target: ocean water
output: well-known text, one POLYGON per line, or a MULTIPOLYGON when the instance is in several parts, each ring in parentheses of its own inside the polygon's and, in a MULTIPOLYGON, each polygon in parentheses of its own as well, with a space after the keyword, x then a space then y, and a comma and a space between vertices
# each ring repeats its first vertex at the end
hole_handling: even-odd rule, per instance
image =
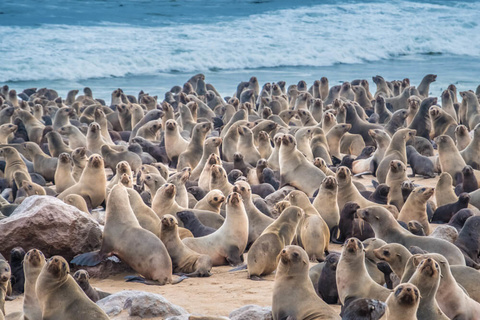
POLYGON ((174 85, 182 85, 191 75, 201 72, 223 95, 231 95, 240 81, 246 81, 254 74, 261 82, 285 80, 289 84, 304 80, 310 83, 326 75, 333 84, 360 78, 368 78, 379 74, 390 80, 408 77, 417 85, 426 73, 438 74, 437 81, 431 87, 431 95, 437 95, 452 82, 461 90, 474 89, 480 82, 480 4, 476 1, 340 1, 227 0, 154 1, 146 0, 0 0, 0 82, 18 90, 29 87, 47 87, 57 89, 62 97, 70 90, 91 86, 95 96, 110 101, 110 92, 119 87, 128 93, 136 95, 140 89, 161 97, 174 85))

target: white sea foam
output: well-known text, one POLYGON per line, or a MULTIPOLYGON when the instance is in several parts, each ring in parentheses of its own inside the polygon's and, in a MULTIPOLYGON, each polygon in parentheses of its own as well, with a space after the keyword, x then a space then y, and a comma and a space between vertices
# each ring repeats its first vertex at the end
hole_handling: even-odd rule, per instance
POLYGON ((474 2, 452 7, 445 5, 425 4, 410 2, 391 1, 387 3, 372 3, 337 5, 321 5, 276 11, 208 24, 183 24, 167 27, 142 27, 125 24, 106 24, 99 26, 43 25, 39 27, 0 27, 0 82, 52 79, 64 79, 73 80, 108 77, 120 77, 131 74, 151 74, 176 71, 187 72, 222 69, 241 69, 289 66, 328 66, 340 63, 349 64, 401 57, 414 58, 421 54, 452 54, 480 57, 480 27, 477 22, 480 15, 480 9, 474 2))

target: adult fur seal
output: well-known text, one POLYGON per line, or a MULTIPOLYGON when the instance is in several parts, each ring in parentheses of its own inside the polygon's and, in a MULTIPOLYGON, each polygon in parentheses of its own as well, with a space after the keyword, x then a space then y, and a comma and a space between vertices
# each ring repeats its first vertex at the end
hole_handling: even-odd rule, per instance
POLYGON ((415 285, 420 290, 421 298, 417 312, 417 318, 428 320, 447 320, 449 319, 441 310, 435 298, 437 292, 441 281, 441 270, 438 262, 431 258, 428 258, 421 261, 415 272, 410 279, 409 282, 415 285))
POLYGON ((346 240, 337 268, 336 279, 340 302, 345 306, 349 304, 352 300, 359 298, 366 298, 377 299, 384 302, 390 294, 390 290, 377 284, 369 275, 365 266, 365 254, 363 245, 361 241, 355 238, 350 238, 346 240))
POLYGON ((248 239, 248 218, 241 197, 238 193, 234 192, 228 195, 226 203, 226 218, 222 226, 215 232, 209 235, 198 238, 190 238, 182 239, 186 246, 199 253, 210 255, 214 266, 223 265, 227 263, 235 266, 243 262, 243 253, 247 245, 248 239))
POLYGON ((130 206, 128 198, 128 193, 125 187, 119 184, 112 188, 107 202, 107 206, 104 231, 102 241, 101 250, 83 254, 74 258, 71 263, 79 265, 93 266, 98 264, 105 258, 113 252, 123 261, 148 280, 153 280, 155 284, 163 285, 172 281, 172 265, 165 247, 159 238, 149 231, 146 230, 141 227, 130 206))
POLYGON ((391 320, 417 320, 417 310, 419 305, 420 297, 420 293, 417 287, 411 283, 407 283, 398 285, 390 295, 386 301, 387 307, 386 319, 391 320))
POLYGON ((407 265, 413 264, 413 270, 406 270, 402 280, 410 279, 418 265, 425 259, 432 258, 440 265, 441 277, 439 288, 435 297, 442 312, 450 319, 478 319, 478 315, 480 314, 480 304, 468 296, 464 289, 457 282, 453 276, 450 267, 450 265, 446 258, 440 254, 432 253, 427 254, 418 254, 411 257, 407 263, 407 265))
POLYGON ((399 129, 393 136, 388 148, 387 149, 384 157, 380 163, 376 173, 379 183, 385 183, 390 161, 395 160, 399 160, 406 164, 407 162, 406 146, 406 142, 413 138, 417 132, 415 130, 407 129, 399 129))
POLYGON ((312 196, 315 190, 318 189, 318 181, 322 181, 325 177, 324 173, 310 162, 306 158, 296 147, 296 139, 291 135, 283 135, 279 155, 281 183, 282 187, 287 184, 305 192, 308 196, 312 196))
POLYGON ((319 191, 312 204, 328 225, 330 231, 339 224, 340 218, 340 214, 337 200, 338 184, 335 178, 330 176, 326 176, 322 181, 320 186, 319 191))
POLYGON ((249 250, 247 260, 247 265, 249 278, 253 279, 257 277, 270 274, 277 268, 277 257, 283 248, 292 242, 298 222, 303 215, 303 211, 301 208, 294 206, 290 206, 284 210, 276 220, 266 228, 253 244, 249 250))
POLYGON ((75 320, 86 319, 103 319, 108 320, 109 318, 102 309, 89 299, 83 292, 69 273, 70 269, 65 259, 59 256, 54 256, 48 260, 42 269, 37 279, 36 292, 42 311, 42 319, 50 319, 54 320, 69 319, 75 320))
POLYGON ((417 187, 410 194, 400 212, 397 219, 406 223, 412 220, 416 220, 420 222, 424 230, 426 235, 429 235, 431 232, 429 221, 427 214, 427 202, 434 193, 434 188, 422 187, 417 187))
POLYGON ((27 252, 24 261, 25 287, 23 309, 23 315, 24 319, 40 320, 44 318, 42 318, 42 309, 38 298, 36 292, 36 287, 37 279, 45 264, 45 258, 42 252, 36 249, 32 249, 27 252))
POLYGON ((192 250, 185 245, 180 238, 178 232, 178 222, 174 216, 167 214, 162 217, 161 222, 161 239, 165 246, 172 260, 173 270, 174 273, 184 273, 188 276, 193 277, 197 276, 200 277, 207 277, 211 275, 210 271, 212 267, 212 262, 209 255, 200 254, 192 250))
POLYGON ((340 319, 336 312, 327 305, 316 293, 313 285, 309 278, 308 273, 309 264, 308 261, 308 256, 304 250, 297 246, 287 246, 279 253, 279 261, 275 278, 273 291, 272 310, 273 320, 292 319, 340 319))
POLYGON ((305 249, 311 261, 323 261, 326 253, 328 256, 328 249, 330 236, 330 232, 326 223, 310 202, 308 197, 302 192, 297 190, 292 190, 285 199, 289 201, 292 205, 300 207, 305 211, 304 215, 297 226, 296 236, 295 240, 298 245, 305 249))
POLYGON ((106 177, 104 167, 104 163, 102 157, 96 154, 92 154, 89 158, 86 166, 78 182, 74 185, 68 188, 60 194, 57 197, 62 200, 68 195, 73 194, 77 194, 83 197, 90 208, 95 208, 104 202, 106 198, 106 177))
POLYGON ((465 260, 461 251, 454 245, 446 240, 427 237, 415 236, 401 226, 385 208, 374 206, 363 209, 359 209, 356 214, 371 225, 377 237, 389 243, 395 242, 403 245, 407 248, 411 246, 417 246, 429 252, 434 252, 442 254, 454 265, 465 265, 465 260))

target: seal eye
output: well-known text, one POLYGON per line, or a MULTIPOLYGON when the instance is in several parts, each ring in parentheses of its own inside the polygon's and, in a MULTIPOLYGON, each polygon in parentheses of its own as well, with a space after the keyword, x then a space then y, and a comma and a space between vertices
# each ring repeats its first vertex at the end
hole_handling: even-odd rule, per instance
POLYGON ((385 256, 389 256, 390 254, 388 250, 384 250, 383 253, 385 256))
POLYGON ((214 201, 218 201, 218 198, 216 197, 214 197, 214 201))
POLYGON ((396 290, 395 295, 396 296, 397 296, 402 292, 403 288, 404 287, 400 287, 396 290))

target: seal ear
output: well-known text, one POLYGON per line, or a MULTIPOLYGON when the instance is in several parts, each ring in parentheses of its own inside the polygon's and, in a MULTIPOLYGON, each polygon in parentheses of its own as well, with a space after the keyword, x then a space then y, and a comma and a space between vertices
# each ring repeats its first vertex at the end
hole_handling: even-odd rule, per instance
POLYGON ((378 215, 374 217, 377 218, 375 219, 379 220, 379 216, 378 215))

